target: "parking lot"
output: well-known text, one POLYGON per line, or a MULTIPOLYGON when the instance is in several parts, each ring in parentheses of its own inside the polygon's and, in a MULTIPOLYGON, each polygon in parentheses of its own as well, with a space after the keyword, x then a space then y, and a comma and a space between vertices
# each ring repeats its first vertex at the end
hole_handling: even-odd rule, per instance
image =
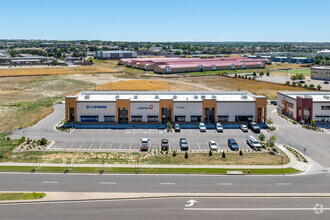
POLYGON ((139 142, 140 138, 149 138, 151 145, 150 145, 152 149, 159 149, 161 139, 165 138, 169 140, 171 150, 179 150, 179 138, 186 138, 189 144, 190 150, 197 151, 209 151, 208 142, 210 140, 214 140, 218 145, 219 149, 224 150, 230 150, 227 144, 227 140, 230 138, 234 138, 241 149, 251 149, 246 143, 246 135, 252 135, 257 138, 259 134, 255 134, 249 130, 248 132, 243 132, 237 128, 228 128, 223 131, 218 133, 215 129, 209 129, 205 132, 201 132, 195 128, 187 128, 183 129, 179 132, 168 132, 164 129, 148 128, 134 128, 130 129, 106 128, 101 128, 97 129, 76 129, 68 134, 62 134, 62 138, 56 141, 49 149, 77 151, 109 151, 114 150, 118 151, 133 150, 139 150, 139 142))

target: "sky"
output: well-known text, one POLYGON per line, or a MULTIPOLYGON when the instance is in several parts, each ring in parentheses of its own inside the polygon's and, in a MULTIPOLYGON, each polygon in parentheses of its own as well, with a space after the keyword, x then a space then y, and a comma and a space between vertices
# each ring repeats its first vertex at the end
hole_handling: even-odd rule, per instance
POLYGON ((293 42, 330 42, 330 0, 324 0, 243 0, 146 0, 43 0, 0 0, 0 39, 33 39, 56 40, 98 40, 121 41, 140 41, 163 42, 186 41, 252 41, 293 42))

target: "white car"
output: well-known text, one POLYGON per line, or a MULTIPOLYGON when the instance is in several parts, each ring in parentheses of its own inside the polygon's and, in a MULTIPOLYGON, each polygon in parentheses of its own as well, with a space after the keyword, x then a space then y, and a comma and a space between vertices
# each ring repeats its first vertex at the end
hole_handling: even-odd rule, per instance
POLYGON ((262 147, 259 141, 257 141, 257 139, 252 136, 246 136, 246 139, 247 143, 251 148, 256 149, 261 149, 262 147))
POLYGON ((199 128, 200 132, 206 132, 206 127, 204 123, 200 122, 199 124, 199 128))
POLYGON ((248 127, 245 125, 240 125, 240 129, 244 132, 248 132, 248 127))
POLYGON ((140 150, 143 151, 147 151, 149 150, 150 142, 149 138, 141 138, 140 141, 140 150))
POLYGON ((221 123, 216 123, 216 131, 219 132, 223 132, 223 127, 221 123))
POLYGON ((210 150, 215 151, 217 151, 218 147, 216 142, 212 140, 211 139, 208 143, 208 145, 210 149, 210 150))

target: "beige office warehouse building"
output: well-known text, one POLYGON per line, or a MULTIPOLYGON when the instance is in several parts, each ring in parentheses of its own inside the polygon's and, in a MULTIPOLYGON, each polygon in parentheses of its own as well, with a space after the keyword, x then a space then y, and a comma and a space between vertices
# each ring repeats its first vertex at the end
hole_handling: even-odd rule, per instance
POLYGON ((124 123, 158 123, 158 124, 170 122, 175 123, 196 123, 200 122, 211 123, 219 122, 224 123, 245 123, 251 121, 264 122, 267 117, 267 99, 263 96, 257 96, 250 93, 242 91, 234 92, 147 92, 97 91, 85 91, 73 96, 67 96, 65 100, 65 117, 67 121, 74 123, 111 123, 115 124, 124 123))
POLYGON ((314 66, 316 67, 311 67, 310 71, 310 75, 311 79, 320 80, 326 80, 330 81, 330 66, 314 66))

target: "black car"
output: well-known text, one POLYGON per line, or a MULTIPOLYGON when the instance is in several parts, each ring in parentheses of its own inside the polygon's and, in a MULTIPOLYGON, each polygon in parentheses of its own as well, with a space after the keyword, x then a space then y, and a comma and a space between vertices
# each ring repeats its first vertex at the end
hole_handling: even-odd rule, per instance
POLYGON ((271 99, 270 104, 275 105, 277 105, 277 100, 272 100, 271 99))
POLYGON ((248 124, 248 128, 252 130, 252 131, 256 133, 260 133, 260 128, 257 124, 256 122, 251 122, 248 124))
POLYGON ((167 151, 169 148, 169 143, 168 139, 162 139, 161 142, 161 150, 163 151, 167 151))
POLYGON ((187 141, 186 138, 180 138, 179 145, 181 150, 189 150, 189 146, 187 141))
POLYGON ((305 83, 305 81, 298 81, 301 83, 305 83))
POLYGON ((328 81, 324 81, 324 84, 329 84, 329 82, 328 81))
POLYGON ((234 139, 228 139, 228 147, 232 150, 238 151, 239 149, 239 147, 237 143, 234 139))
POLYGON ((176 132, 180 132, 181 130, 180 126, 178 125, 180 124, 175 124, 174 127, 174 131, 176 132))

